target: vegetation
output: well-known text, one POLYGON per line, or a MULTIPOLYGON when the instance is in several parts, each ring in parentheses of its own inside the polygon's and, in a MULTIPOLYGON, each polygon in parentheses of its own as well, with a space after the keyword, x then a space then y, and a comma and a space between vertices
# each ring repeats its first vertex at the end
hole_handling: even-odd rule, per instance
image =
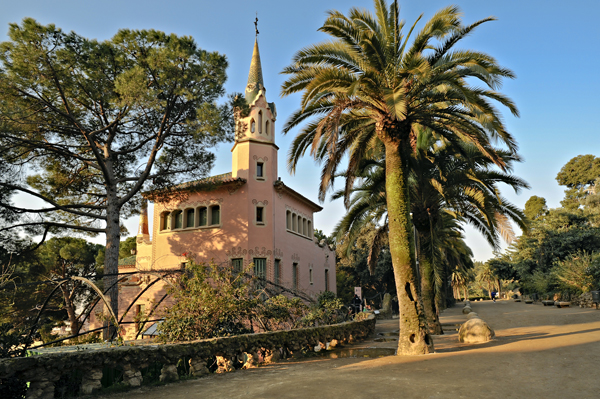
POLYGON ((186 272, 174 282, 170 292, 174 301, 173 305, 168 307, 164 315, 165 319, 159 326, 160 340, 164 342, 193 340, 263 331, 269 331, 330 324, 343 321, 347 315, 340 300, 331 292, 324 292, 317 298, 317 302, 309 306, 299 298, 275 293, 265 286, 264 282, 252 275, 253 263, 240 273, 234 272, 229 265, 199 264, 190 261, 186 266, 186 272))
MULTIPOLYGON (((138 210, 141 190, 161 189, 188 179, 205 177, 215 158, 209 151, 214 144, 230 137, 233 130, 230 106, 218 107, 215 102, 224 92, 226 60, 224 56, 199 49, 192 38, 166 34, 152 30, 121 30, 111 39, 101 42, 63 31, 53 25, 42 25, 27 17, 21 25, 11 24, 8 32, 9 40, 0 44, 0 163, 3 169, 0 175, 0 209, 14 217, 11 222, 0 225, 0 231, 17 230, 44 235, 66 229, 106 235, 105 271, 108 287, 116 280, 122 217, 130 216, 138 210), (15 205, 10 199, 14 193, 23 193, 42 201, 44 206, 37 208, 15 205)), ((119 308, 116 284, 110 293, 111 306, 116 314, 119 308)))
POLYGON ((389 243, 400 307, 400 323, 399 354, 424 354, 434 350, 427 330, 423 305, 419 293, 410 213, 409 178, 409 161, 420 132, 428 128, 437 140, 453 143, 464 141, 472 143, 482 154, 504 170, 506 166, 502 158, 490 144, 491 139, 504 143, 511 154, 516 150, 516 144, 505 128, 492 101, 506 106, 516 116, 518 111, 510 99, 495 91, 503 78, 513 78, 512 72, 499 66, 493 58, 480 52, 455 50, 454 45, 491 17, 467 26, 462 25, 458 8, 450 7, 438 11, 410 41, 416 22, 405 36, 396 0, 388 7, 386 0, 375 0, 375 14, 352 7, 348 16, 333 10, 320 30, 330 35, 333 40, 308 47, 297 52, 291 65, 282 72, 291 76, 282 86, 282 95, 303 92, 301 108, 290 117, 283 130, 287 133, 300 124, 304 124, 290 151, 289 165, 292 171, 307 149, 323 165, 320 190, 321 200, 332 185, 341 159, 347 154, 349 161, 345 174, 347 192, 352 188, 361 161, 379 148, 384 148, 386 198, 389 228, 389 243), (483 83, 488 89, 471 86, 476 80, 483 83))
POLYGON ((5 332, 22 336, 23 342, 31 330, 35 332, 33 337, 46 343, 58 338, 50 332, 53 327, 63 326, 66 319, 73 333, 77 332, 85 315, 82 311, 96 296, 89 286, 79 280, 73 280, 72 277, 84 277, 97 284, 101 284, 103 245, 92 244, 80 238, 62 237, 54 237, 31 251, 25 251, 14 254, 6 254, 0 247, 0 261, 10 256, 12 276, 8 283, 0 288, 0 324, 8 326, 5 332), (39 320, 34 324, 42 306, 48 300, 39 320))
POLYGON ((562 167, 556 178, 558 182, 566 187, 564 199, 560 208, 548 209, 544 198, 533 196, 526 202, 525 213, 530 221, 530 228, 510 246, 506 252, 489 261, 489 265, 502 280, 517 280, 526 293, 535 293, 545 296, 550 296, 554 293, 577 294, 600 288, 600 194, 596 188, 600 177, 600 159, 590 155, 580 155, 572 159, 562 167))

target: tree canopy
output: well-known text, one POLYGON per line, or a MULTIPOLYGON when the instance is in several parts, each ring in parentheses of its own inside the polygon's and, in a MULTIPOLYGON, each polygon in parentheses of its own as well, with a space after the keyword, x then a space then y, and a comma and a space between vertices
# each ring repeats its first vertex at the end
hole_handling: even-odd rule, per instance
MULTIPOLYGON (((121 218, 131 215, 139 208, 140 191, 162 189, 185 180, 204 177, 212 165, 214 157, 210 150, 213 145, 231 137, 230 107, 217 105, 216 100, 224 94, 226 59, 223 55, 199 49, 191 37, 170 35, 154 30, 120 30, 113 38, 103 41, 85 38, 73 32, 67 33, 51 24, 44 26, 27 17, 21 24, 10 24, 7 41, 0 44, 0 161, 10 166, 0 177, 0 207, 21 216, 21 221, 0 226, 0 230, 41 228, 43 234, 63 229, 106 234, 106 272, 111 275, 117 272, 121 218), (16 205, 9 200, 13 193, 27 194, 43 202, 41 207, 16 205)), ((115 287, 111 293, 114 311, 118 299, 115 287)))

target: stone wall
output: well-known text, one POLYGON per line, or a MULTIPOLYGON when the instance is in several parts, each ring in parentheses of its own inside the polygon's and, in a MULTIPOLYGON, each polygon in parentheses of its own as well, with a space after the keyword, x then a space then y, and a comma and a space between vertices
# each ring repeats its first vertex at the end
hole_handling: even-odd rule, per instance
POLYGON ((191 375, 200 376, 208 373, 207 363, 214 358, 218 367, 216 372, 231 371, 233 362, 243 358, 244 368, 254 367, 261 362, 276 361, 282 353, 291 353, 303 350, 313 350, 317 346, 333 346, 364 339, 375 331, 375 319, 372 314, 367 320, 342 323, 335 325, 301 329, 242 335, 181 343, 155 345, 125 346, 103 349, 40 355, 23 358, 0 359, 0 379, 17 378, 22 381, 31 382, 25 398, 54 398, 56 382, 76 373, 82 377, 74 389, 86 395, 100 389, 104 369, 115 368, 123 371, 123 384, 133 387, 142 385, 142 370, 160 362, 161 368, 160 381, 178 380, 177 365, 184 359, 188 362, 191 375))
POLYGON ((594 303, 593 304, 592 295, 591 291, 580 295, 578 299, 577 304, 582 308, 594 308, 598 307, 598 305, 594 303))

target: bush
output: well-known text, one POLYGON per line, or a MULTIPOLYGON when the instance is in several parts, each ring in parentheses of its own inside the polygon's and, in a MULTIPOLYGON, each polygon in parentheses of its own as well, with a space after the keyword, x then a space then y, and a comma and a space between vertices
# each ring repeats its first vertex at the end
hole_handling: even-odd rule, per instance
POLYGON ((556 277, 563 289, 568 289, 583 293, 588 292, 599 286, 600 270, 600 252, 590 253, 583 251, 570 255, 562 261, 557 261, 551 273, 556 277))
POLYGON ((175 300, 175 304, 167 309, 165 313, 165 319, 158 327, 160 342, 193 340, 241 334, 251 332, 252 316, 260 299, 252 295, 254 290, 251 278, 245 273, 234 274, 230 267, 226 266, 199 264, 190 261, 186 266, 186 271, 179 279, 175 287, 170 289, 170 293, 175 300))

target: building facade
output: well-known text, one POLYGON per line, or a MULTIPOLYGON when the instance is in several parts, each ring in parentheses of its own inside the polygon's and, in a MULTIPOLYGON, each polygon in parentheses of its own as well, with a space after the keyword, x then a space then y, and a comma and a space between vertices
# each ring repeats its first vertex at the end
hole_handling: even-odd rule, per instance
MULTIPOLYGON (((314 213, 323 210, 320 206, 284 184, 279 177, 277 168, 278 148, 275 142, 275 126, 277 115, 274 103, 267 103, 258 46, 255 41, 245 98, 250 108, 247 116, 236 115, 235 141, 232 150, 232 172, 181 185, 180 189, 189 191, 184 200, 174 200, 154 203, 152 234, 150 239, 147 207, 142 210, 137 238, 137 253, 134 261, 124 262, 119 266, 120 272, 180 269, 186 261, 226 263, 240 271, 252 263, 254 273, 274 283, 315 297, 322 291, 336 291, 335 253, 327 245, 317 242, 314 236, 314 213)), ((140 296, 140 292, 154 279, 150 274, 132 275, 120 285, 120 315, 130 308, 124 321, 132 321, 136 315, 147 312, 159 303, 168 307, 169 299, 164 299, 166 288, 164 282, 158 282, 140 296)), ((126 329, 126 338, 132 338, 140 327, 129 325, 126 329)))

